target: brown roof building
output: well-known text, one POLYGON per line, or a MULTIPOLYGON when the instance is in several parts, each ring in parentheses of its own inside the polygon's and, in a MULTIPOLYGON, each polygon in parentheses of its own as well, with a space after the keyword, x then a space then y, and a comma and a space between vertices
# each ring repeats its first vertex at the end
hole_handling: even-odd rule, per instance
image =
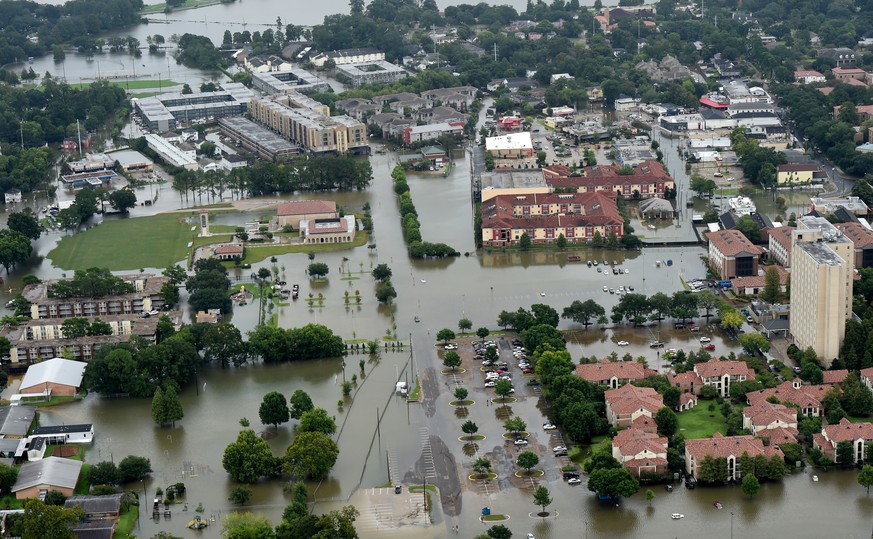
POLYGON ((839 384, 845 381, 849 373, 847 369, 839 369, 835 370, 827 370, 823 371, 823 384, 839 384))
POLYGON ((300 220, 307 219, 322 219, 337 218, 338 215, 335 202, 331 201, 312 200, 308 201, 293 201, 280 204, 277 209, 278 227, 282 228, 289 225, 297 230, 300 220))
POLYGON ((728 474, 723 481, 734 481, 740 479, 742 475, 739 469, 739 459, 745 453, 752 458, 761 455, 769 459, 773 456, 785 457, 781 450, 772 446, 764 446, 763 441, 752 436, 738 436, 726 437, 716 432, 711 439, 692 439, 686 441, 686 474, 695 476, 698 467, 705 457, 722 458, 727 459, 728 469, 728 474))
POLYGON ((763 250, 749 241, 740 231, 733 229, 728 229, 706 233, 709 242, 708 257, 711 266, 719 275, 723 279, 757 275, 759 258, 763 254, 763 250))
POLYGON ((795 409, 779 404, 774 404, 765 400, 757 403, 756 405, 747 407, 743 411, 743 428, 749 431, 755 436, 766 437, 764 433, 773 429, 792 429, 796 442, 797 428, 797 413, 795 409))
POLYGON ((576 366, 576 375, 592 383, 608 386, 614 389, 620 386, 636 380, 641 380, 652 374, 657 374, 654 370, 646 369, 642 364, 635 362, 613 362, 606 359, 598 363, 582 364, 576 366))
POLYGON ((858 423, 853 423, 844 418, 837 424, 823 426, 821 433, 815 435, 813 441, 814 447, 818 448, 834 462, 838 462, 836 451, 837 445, 842 442, 851 442, 853 450, 853 463, 864 461, 866 446, 873 443, 873 423, 868 422, 858 423))
POLYGON ((694 366, 694 371, 700 378, 703 385, 707 385, 715 387, 721 397, 730 397, 730 384, 755 379, 754 370, 749 367, 748 364, 742 361, 733 361, 712 359, 704 363, 699 363, 694 366))
POLYGON ((213 251, 213 257, 219 260, 232 260, 236 258, 243 259, 244 252, 244 248, 242 244, 221 244, 223 245, 216 246, 213 251))
POLYGON ((627 384, 615 389, 605 391, 606 415, 609 422, 613 427, 629 427, 635 419, 641 416, 654 417, 657 412, 664 407, 662 396, 652 388, 646 387, 637 387, 631 384, 627 384))
POLYGON ((791 264, 792 232, 797 227, 785 226, 773 228, 769 230, 769 243, 768 245, 771 259, 782 266, 788 268, 791 264))
POLYGON ((803 415, 814 417, 822 416, 823 410, 822 401, 826 394, 833 389, 832 385, 825 384, 815 385, 803 385, 799 378, 792 381, 786 381, 775 387, 747 393, 746 398, 750 405, 755 405, 773 396, 781 402, 795 404, 803 415))
POLYGON ((611 165, 598 165, 591 167, 585 167, 583 176, 570 176, 570 170, 565 166, 558 165, 543 169, 544 177, 547 184, 551 189, 562 188, 576 188, 578 192, 590 192, 611 191, 620 193, 627 199, 637 196, 642 199, 653 198, 663 198, 667 189, 675 189, 674 179, 667 173, 661 164, 655 161, 646 161, 633 168, 633 174, 620 174, 622 167, 611 165))
POLYGON ((525 232, 534 243, 554 243, 562 234, 570 244, 592 242, 597 234, 604 239, 614 233, 620 240, 623 234, 623 220, 612 193, 592 193, 534 194, 498 195, 482 203, 482 239, 484 245, 497 246, 515 245, 525 232))
POLYGON ((872 231, 859 223, 851 222, 835 224, 836 228, 851 240, 854 246, 855 257, 854 264, 855 269, 859 269, 867 267, 873 267, 873 231, 872 231))
POLYGON ((667 457, 668 439, 651 432, 646 432, 636 428, 620 430, 612 440, 612 456, 637 477, 646 474, 656 474, 661 475, 667 472, 667 457))

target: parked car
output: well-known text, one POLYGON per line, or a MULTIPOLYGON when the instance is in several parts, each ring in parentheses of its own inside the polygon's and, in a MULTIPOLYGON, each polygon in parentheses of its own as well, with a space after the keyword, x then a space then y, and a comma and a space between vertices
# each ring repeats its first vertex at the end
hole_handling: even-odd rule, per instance
POLYGON ((579 472, 571 471, 566 471, 564 472, 563 473, 563 478, 566 479, 572 479, 581 477, 579 472))
POLYGON ((656 340, 657 341, 652 341, 648 344, 652 348, 660 348, 664 347, 664 343, 656 340))
POLYGON ((568 451, 568 448, 564 446, 558 445, 560 446, 556 446, 553 448, 553 452, 566 451, 568 451))
POLYGON ((554 455, 556 457, 566 457, 568 456, 568 452, 566 451, 558 451, 560 452, 555 452, 554 455))
POLYGON ((704 336, 699 338, 699 342, 702 343, 708 343, 712 340, 708 337, 704 336))
POLYGON ((546 430, 553 430, 557 429, 556 425, 550 423, 547 423, 543 424, 543 429, 546 430))
POLYGON ((524 446, 528 445, 528 440, 523 438, 522 438, 514 441, 514 445, 519 446, 524 446))
POLYGON ((710 343, 704 347, 705 350, 710 351, 715 350, 715 348, 716 348, 714 344, 710 343))
POLYGON ((626 341, 621 340, 623 341, 618 341, 617 344, 619 346, 628 346, 630 342, 626 341))
POLYGON ((496 382, 492 381, 487 381, 484 385, 484 387, 489 388, 495 387, 496 386, 496 382))
POLYGON ((692 332, 700 332, 701 329, 700 326, 699 326, 693 325, 695 326, 690 326, 689 330, 692 332))
POLYGON ((577 485, 582 483, 582 481, 580 478, 576 477, 577 478, 572 478, 568 479, 567 483, 570 485, 577 485))

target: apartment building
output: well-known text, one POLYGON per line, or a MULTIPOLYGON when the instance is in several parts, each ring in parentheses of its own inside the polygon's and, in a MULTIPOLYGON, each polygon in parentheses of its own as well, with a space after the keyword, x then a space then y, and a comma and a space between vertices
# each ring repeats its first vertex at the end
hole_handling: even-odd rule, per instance
POLYGON ((851 316, 852 293, 855 255, 853 242, 823 217, 805 216, 798 219, 797 228, 792 235, 792 274, 790 331, 798 347, 804 349, 811 347, 827 368, 838 355, 845 331, 846 319, 851 316))
POLYGON ((727 279, 746 276, 754 276, 758 274, 758 265, 759 259, 763 252, 761 248, 751 243, 740 231, 731 229, 708 232, 705 236, 709 239, 708 257, 711 268, 717 272, 722 279, 727 279))

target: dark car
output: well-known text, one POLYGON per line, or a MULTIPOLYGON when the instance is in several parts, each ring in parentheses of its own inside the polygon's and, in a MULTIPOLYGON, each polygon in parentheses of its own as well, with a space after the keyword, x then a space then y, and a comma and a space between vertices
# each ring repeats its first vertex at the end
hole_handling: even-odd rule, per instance
POLYGON ((568 472, 563 472, 563 478, 566 479, 576 478, 580 478, 580 476, 579 472, 566 471, 568 472))

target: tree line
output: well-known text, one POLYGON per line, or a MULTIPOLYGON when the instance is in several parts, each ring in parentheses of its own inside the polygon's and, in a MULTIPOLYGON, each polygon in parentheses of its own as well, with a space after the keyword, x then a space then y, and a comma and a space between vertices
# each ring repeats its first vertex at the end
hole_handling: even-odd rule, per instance
POLYGON ((422 240, 421 227, 415 206, 412 200, 405 172, 401 166, 397 164, 391 174, 394 185, 394 190, 398 197, 403 235, 407 244, 409 255, 413 258, 459 256, 460 253, 444 243, 430 243, 422 240))

